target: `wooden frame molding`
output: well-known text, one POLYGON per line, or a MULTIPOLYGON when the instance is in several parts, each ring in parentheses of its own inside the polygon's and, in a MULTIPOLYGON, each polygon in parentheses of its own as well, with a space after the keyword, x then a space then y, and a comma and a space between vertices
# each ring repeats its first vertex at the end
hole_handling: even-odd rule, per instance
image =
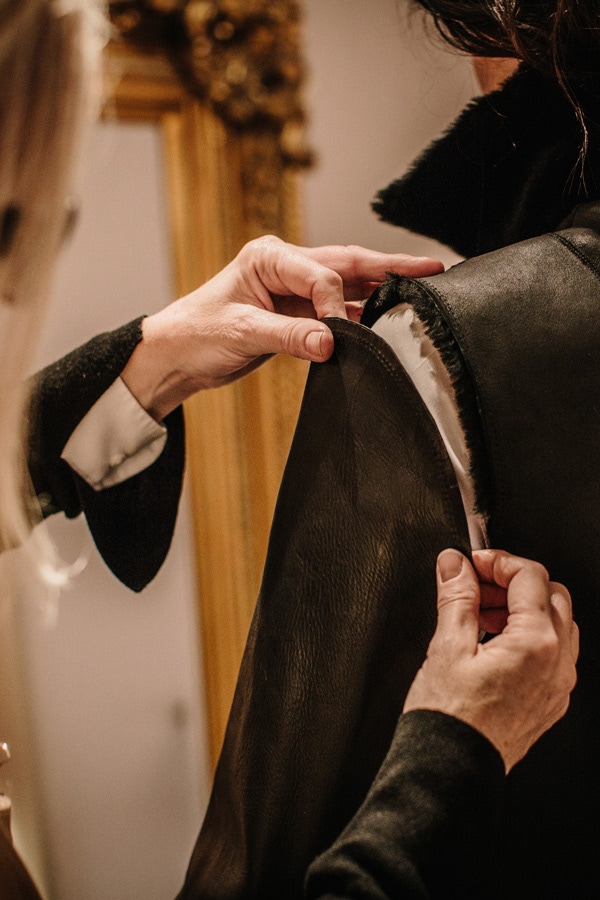
MULTIPOLYGON (((214 765, 218 757, 253 608, 257 596, 274 504, 298 411, 308 364, 278 357, 241 381, 218 390, 200 393, 186 404, 187 455, 193 507, 199 602, 199 618, 205 677, 211 759, 214 765)), ((225 124, 210 107, 185 92, 165 58, 113 44, 106 51, 107 100, 104 117, 157 122, 163 133, 173 242, 174 265, 177 296, 190 292, 229 262, 246 241, 269 231, 289 240, 299 241, 295 177, 283 164, 273 136, 238 131, 225 124), (256 180, 251 175, 257 159, 261 159, 262 177, 256 180)))

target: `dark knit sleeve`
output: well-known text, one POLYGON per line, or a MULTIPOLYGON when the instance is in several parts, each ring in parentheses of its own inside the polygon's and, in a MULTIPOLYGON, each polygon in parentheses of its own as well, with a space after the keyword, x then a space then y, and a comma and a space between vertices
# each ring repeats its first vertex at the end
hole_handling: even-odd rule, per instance
POLYGON ((29 449, 29 469, 44 517, 61 511, 70 519, 83 512, 99 552, 116 577, 132 590, 139 591, 156 575, 168 552, 176 519, 184 469, 184 438, 183 415, 179 408, 166 417, 167 441, 159 458, 141 473, 119 484, 97 492, 61 459, 61 452, 79 422, 121 373, 142 335, 142 317, 116 330, 99 335, 34 376, 31 387, 29 449))
POLYGON ((458 720, 439 712, 419 710, 401 716, 391 748, 364 803, 333 846, 316 860, 308 870, 306 892, 307 900, 359 900, 403 900, 407 898, 454 898, 462 900, 483 896, 485 881, 494 865, 491 854, 504 791, 504 767, 499 753, 480 733, 458 720))

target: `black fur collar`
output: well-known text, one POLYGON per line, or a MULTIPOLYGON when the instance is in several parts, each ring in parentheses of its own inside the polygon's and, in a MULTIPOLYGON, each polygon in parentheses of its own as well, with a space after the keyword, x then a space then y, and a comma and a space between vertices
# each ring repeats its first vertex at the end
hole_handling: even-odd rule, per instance
POLYGON ((464 257, 477 255, 554 229, 578 203, 600 197, 600 101, 595 90, 585 89, 586 110, 590 139, 583 180, 579 164, 582 131, 571 107, 558 85, 522 67, 498 91, 475 100, 463 111, 452 127, 417 159, 407 174, 378 193, 373 207, 382 220, 439 240, 464 257))

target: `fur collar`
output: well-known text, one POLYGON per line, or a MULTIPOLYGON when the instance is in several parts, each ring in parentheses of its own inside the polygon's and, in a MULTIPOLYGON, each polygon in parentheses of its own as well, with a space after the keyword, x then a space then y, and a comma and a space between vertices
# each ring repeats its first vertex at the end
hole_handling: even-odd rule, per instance
POLYGON ((579 161, 582 133, 572 108, 557 84, 522 66, 500 89, 469 104, 448 131, 425 150, 407 173, 378 194, 372 206, 382 220, 439 240, 463 256, 477 255, 554 229, 578 203, 600 198, 600 101, 595 90, 586 87, 584 104, 589 130, 589 147, 582 180, 579 161))

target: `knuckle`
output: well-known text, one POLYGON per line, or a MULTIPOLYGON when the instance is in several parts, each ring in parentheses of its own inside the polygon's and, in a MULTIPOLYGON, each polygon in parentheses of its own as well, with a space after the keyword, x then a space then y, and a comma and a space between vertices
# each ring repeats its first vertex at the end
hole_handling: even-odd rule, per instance
POLYGON ((241 252, 253 256, 257 254, 262 254, 274 251, 279 251, 284 244, 283 240, 275 235, 269 234, 252 239, 244 245, 241 252))
POLYGON ((529 563, 531 570, 539 579, 549 583, 549 574, 546 568, 540 563, 536 561, 530 561, 529 563))
POLYGON ((343 287, 343 280, 341 275, 337 272, 331 269, 327 269, 324 275, 324 280, 329 283, 330 286, 337 289, 343 287))
POLYGON ((350 269, 352 278, 360 275, 359 258, 364 254, 364 250, 357 245, 351 244, 344 247, 345 252, 347 256, 347 263, 350 269))
POLYGON ((301 338, 297 324, 291 319, 282 329, 280 335, 280 340, 281 348, 284 353, 291 354, 298 352, 301 348, 301 338))
POLYGON ((440 603, 467 602, 476 602, 480 596, 477 583, 461 582, 460 577, 444 583, 439 586, 438 593, 440 603))
POLYGON ((557 634, 553 629, 549 628, 537 634, 531 645, 527 654, 531 662, 541 669, 555 671, 561 654, 561 645, 557 634))
POLYGON ((565 693, 570 694, 576 686, 577 682, 577 673, 575 665, 570 665, 564 675, 563 682, 563 688, 565 693))
POLYGON ((257 330, 257 324, 251 310, 242 309, 237 311, 235 317, 231 317, 221 325, 221 331, 224 336, 231 345, 243 347, 244 343, 254 336, 257 330))
POLYGON ((552 602, 555 603, 562 601, 571 612, 572 608, 572 598, 570 592, 563 584, 551 581, 549 584, 549 588, 552 602))

